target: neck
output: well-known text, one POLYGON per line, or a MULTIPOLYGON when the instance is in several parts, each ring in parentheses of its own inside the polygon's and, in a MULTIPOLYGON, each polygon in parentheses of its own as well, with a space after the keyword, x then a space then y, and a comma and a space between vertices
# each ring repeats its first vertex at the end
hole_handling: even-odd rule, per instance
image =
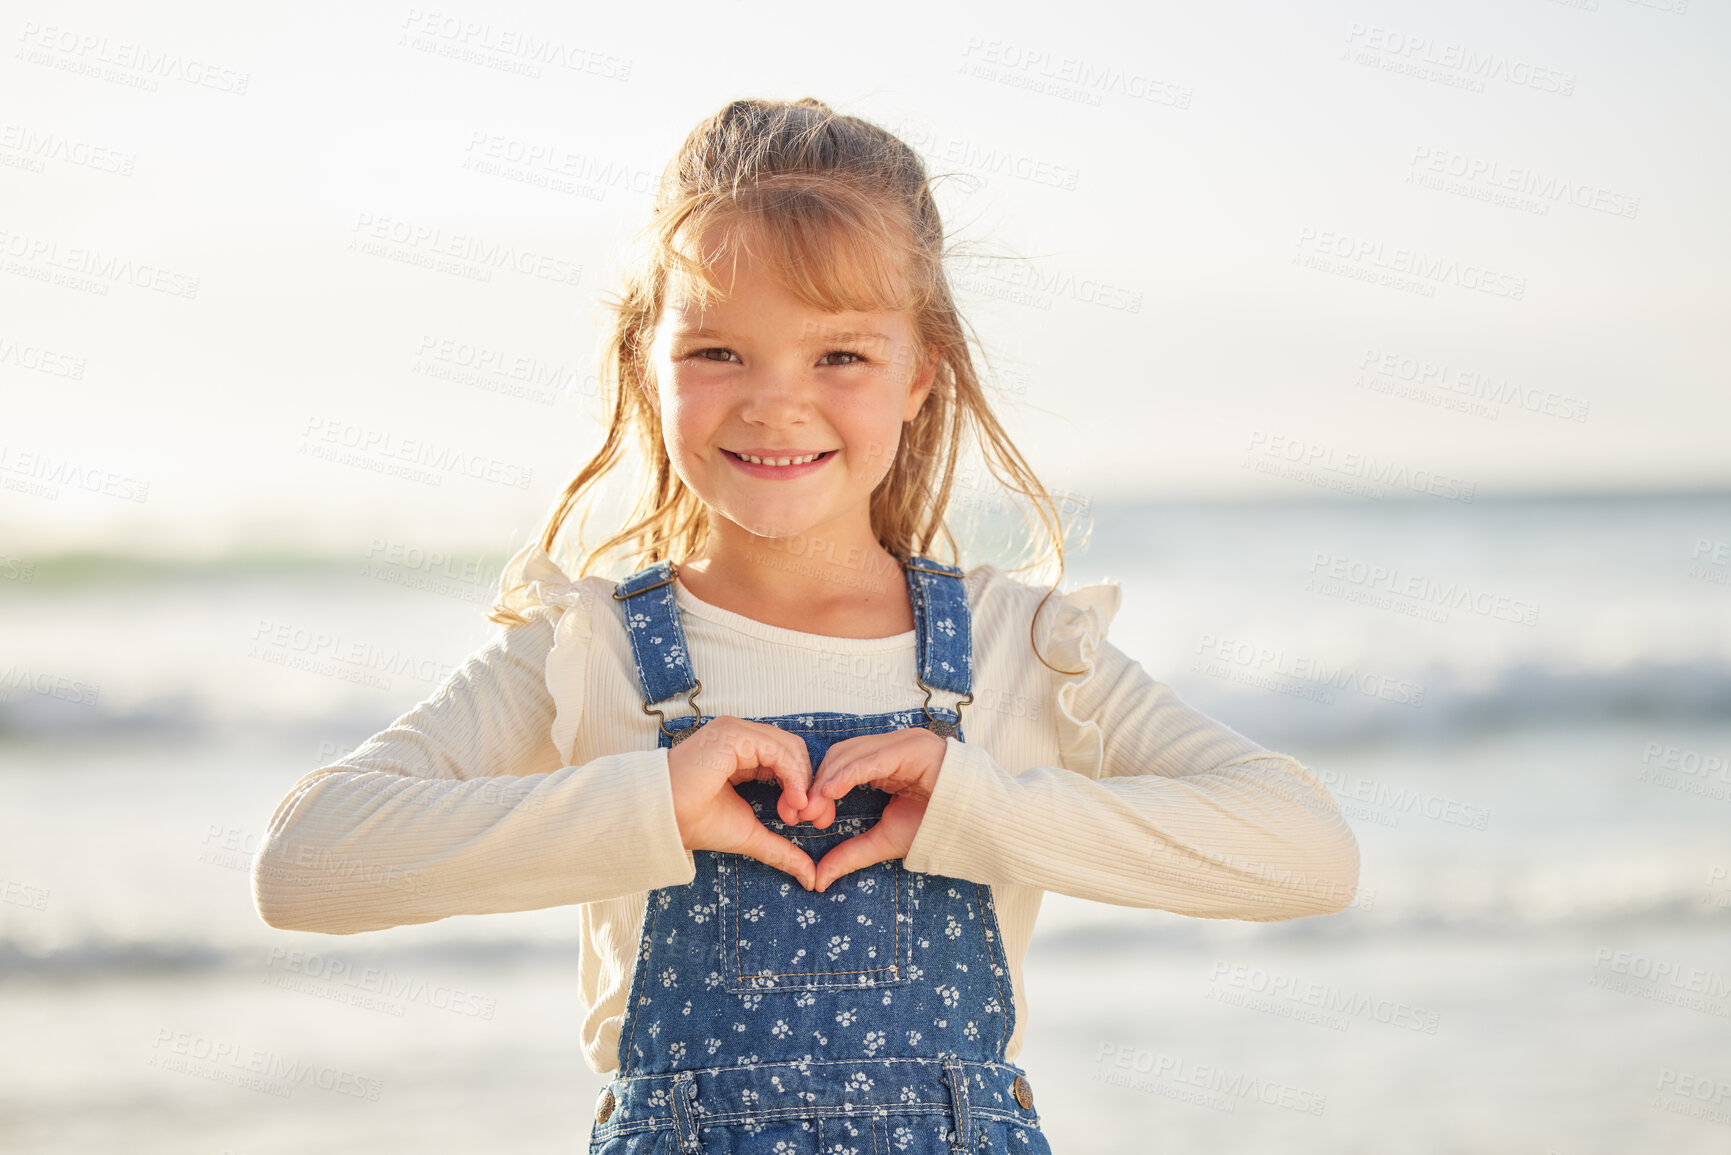
POLYGON ((759 536, 717 516, 708 540, 693 556, 679 564, 680 575, 695 592, 726 589, 758 603, 813 606, 906 599, 900 562, 873 537, 869 525, 851 532, 833 530, 773 537, 759 536))

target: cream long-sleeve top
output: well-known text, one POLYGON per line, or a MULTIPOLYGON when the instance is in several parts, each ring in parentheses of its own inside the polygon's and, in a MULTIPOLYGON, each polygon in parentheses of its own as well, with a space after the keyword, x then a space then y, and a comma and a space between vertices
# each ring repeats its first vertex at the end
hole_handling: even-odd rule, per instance
MULTIPOLYGON (((631 650, 609 577, 572 579, 535 543, 513 557, 501 584, 528 583, 511 601, 528 623, 505 627, 432 694, 340 761, 302 777, 275 810, 253 863, 254 903, 273 928, 345 934, 474 914, 580 904, 584 1058, 596 1073, 613 1073, 648 890, 691 882, 695 864, 675 825, 666 750, 657 747, 657 719, 643 711, 631 650)), ((1028 1018, 1022 963, 1044 891, 1198 917, 1266 921, 1338 912, 1354 897, 1360 867, 1357 842, 1325 787, 1296 758, 1269 751, 1190 707, 1104 637, 1121 595, 1113 582, 1052 594, 982 564, 964 575, 973 621, 974 701, 961 712, 965 742, 951 738, 905 868, 989 884, 1011 971, 1016 1024, 1005 1057, 1019 1054, 1028 1018)), ((779 628, 698 600, 676 581, 675 594, 705 714, 762 717, 826 710, 865 714, 919 708, 914 631, 883 638, 838 638, 779 628)))

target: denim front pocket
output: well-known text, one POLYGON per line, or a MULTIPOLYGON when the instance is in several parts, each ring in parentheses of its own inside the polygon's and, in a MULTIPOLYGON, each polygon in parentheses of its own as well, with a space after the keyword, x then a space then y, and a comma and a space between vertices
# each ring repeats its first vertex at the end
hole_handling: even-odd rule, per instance
MULTIPOLYGON (((722 916, 717 921, 721 939, 721 973, 725 989, 734 993, 907 985, 911 981, 912 943, 910 911, 911 887, 900 859, 883 862, 842 875, 823 892, 808 891, 785 872, 742 855, 719 855, 722 916)), ((772 831, 787 837, 817 861, 841 842, 870 828, 876 816, 840 818, 827 830, 787 826, 773 819, 765 822, 772 831)))

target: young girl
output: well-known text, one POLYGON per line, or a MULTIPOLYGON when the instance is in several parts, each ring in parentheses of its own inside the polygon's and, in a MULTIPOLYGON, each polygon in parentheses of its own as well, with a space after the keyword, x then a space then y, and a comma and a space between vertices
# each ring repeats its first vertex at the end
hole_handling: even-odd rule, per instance
POLYGON ((344 934, 481 913, 581 903, 585 1059, 610 1080, 596 1107, 591 1152, 1047 1152, 1032 1088, 1016 1060, 1027 1020, 1021 967, 1043 891, 1200 917, 1274 921, 1342 910, 1357 888, 1358 847, 1332 800, 1308 770, 1190 709, 1104 638, 1119 589, 1101 584, 1054 597, 985 563, 966 569, 935 558, 964 441, 974 441, 995 478, 1033 502, 1062 562, 1062 530, 1051 500, 989 411, 944 274, 942 229, 921 160, 888 132, 808 101, 737 101, 694 129, 665 175, 603 358, 611 391, 606 441, 568 487, 544 534, 512 559, 490 617, 507 627, 431 696, 340 762, 304 777, 275 811, 254 863, 255 904, 270 926, 344 934), (647 468, 634 514, 570 574, 551 559, 563 523, 618 467, 633 440, 647 468), (587 572, 613 551, 627 559, 623 581, 587 572))

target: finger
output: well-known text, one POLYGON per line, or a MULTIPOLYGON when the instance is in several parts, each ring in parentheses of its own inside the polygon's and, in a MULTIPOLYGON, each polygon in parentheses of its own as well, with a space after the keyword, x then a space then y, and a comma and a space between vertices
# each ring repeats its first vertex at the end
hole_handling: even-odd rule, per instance
POLYGON ((800 737, 774 727, 765 727, 773 732, 776 742, 786 749, 790 766, 784 770, 778 768, 777 777, 783 786, 777 801, 777 811, 783 821, 791 825, 802 821, 802 813, 810 804, 809 790, 813 774, 806 742, 800 737))
POLYGON ((760 824, 747 836, 745 845, 739 851, 745 855, 793 876, 808 890, 814 889, 816 879, 816 865, 808 854, 786 838, 775 834, 760 824))
POLYGON ((731 784, 759 780, 776 780, 781 786, 784 797, 791 797, 796 811, 805 807, 812 771, 804 741, 768 724, 749 723, 752 728, 736 754, 736 768, 729 778, 731 784), (763 771, 768 771, 769 777, 764 776, 763 771))
POLYGON ((910 789, 919 797, 930 796, 931 781, 946 754, 947 741, 922 728, 851 739, 861 744, 844 751, 840 742, 828 752, 817 772, 810 791, 813 797, 840 798, 857 786, 871 784, 886 792, 894 794, 910 789))
POLYGON ((799 762, 799 775, 797 788, 790 788, 783 778, 783 788, 777 800, 777 811, 783 822, 793 825, 805 820, 805 813, 811 806, 810 788, 812 777, 812 771, 805 742, 801 738, 778 731, 797 751, 799 762))
MULTIPOLYGON (((796 821, 811 822, 821 828, 826 828, 834 822, 836 809, 834 800, 821 794, 817 788, 823 770, 821 766, 807 789, 807 797, 803 806, 796 807, 796 821)), ((826 753, 823 765, 829 765, 834 751, 834 747, 826 753)))
POLYGON ((835 804, 832 800, 808 793, 808 800, 803 808, 789 807, 782 811, 783 820, 791 824, 809 822, 821 829, 825 829, 832 825, 836 817, 835 804))
POLYGON ((875 756, 877 749, 883 748, 885 735, 865 735, 837 743, 827 751, 815 775, 808 793, 810 800, 803 812, 807 820, 815 821, 814 815, 827 815, 829 819, 819 825, 826 828, 833 819, 835 804, 855 786, 875 780, 879 760, 875 756))
POLYGON ((814 888, 822 893, 834 880, 850 872, 901 856, 900 852, 892 843, 880 824, 833 847, 816 866, 814 888))
POLYGON ((848 793, 845 789, 830 793, 826 788, 836 779, 837 775, 856 762, 855 747, 850 747, 843 743, 838 743, 826 752, 820 764, 815 770, 810 792, 811 798, 836 800, 848 793))
POLYGON ((811 794, 816 798, 839 800, 857 786, 879 783, 880 788, 890 792, 901 783, 898 776, 902 768, 899 762, 888 761, 878 750, 850 755, 832 766, 827 757, 812 785, 811 794))

